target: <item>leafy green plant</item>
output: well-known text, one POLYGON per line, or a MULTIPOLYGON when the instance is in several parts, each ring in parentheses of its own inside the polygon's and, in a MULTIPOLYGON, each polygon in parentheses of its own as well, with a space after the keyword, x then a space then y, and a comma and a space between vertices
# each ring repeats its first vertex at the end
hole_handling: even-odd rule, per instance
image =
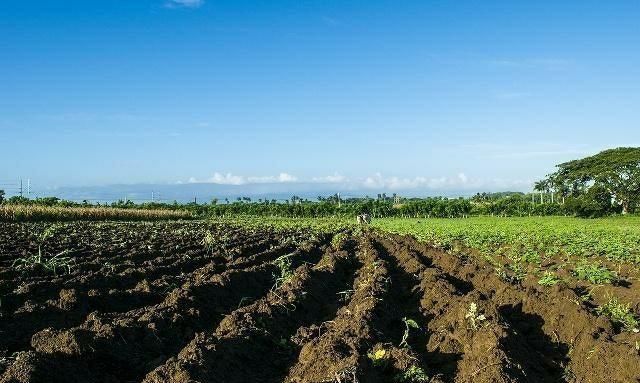
POLYGON ((511 274, 510 276, 511 282, 518 283, 522 281, 523 281, 527 274, 526 270, 520 262, 515 262, 508 265, 506 266, 511 270, 511 274))
POLYGON ((409 337, 411 328, 412 329, 416 329, 417 330, 420 328, 418 324, 415 320, 408 318, 404 317, 402 320, 404 324, 405 328, 399 347, 409 347, 407 341, 409 337))
POLYGON ((343 232, 341 232, 334 235, 331 241, 331 245, 334 250, 339 250, 343 247, 346 242, 347 238, 347 234, 343 232))
POLYGON ((561 280, 554 272, 550 271, 545 271, 542 277, 538 280, 538 284, 542 286, 552 286, 558 284, 561 280))
POLYGON ((393 382, 400 383, 424 383, 429 382, 429 378, 425 371, 421 368, 415 365, 404 371, 394 377, 393 382))
POLYGON ((603 305, 597 308, 596 311, 599 315, 604 315, 610 318, 614 322, 620 324, 625 330, 633 332, 639 332, 640 322, 632 312, 629 304, 624 304, 618 301, 617 297, 612 297, 603 305))
POLYGON ((202 239, 201 243, 206 249, 209 252, 219 251, 222 255, 228 256, 232 254, 231 247, 231 239, 226 233, 219 236, 215 236, 212 232, 207 231, 202 239))
POLYGON ((597 284, 611 283, 617 279, 616 273, 608 269, 606 266, 602 265, 598 262, 590 263, 584 259, 576 266, 574 270, 574 274, 577 278, 588 281, 592 283, 597 284))
POLYGON ((292 263, 291 258, 292 254, 288 254, 277 258, 273 263, 278 269, 278 273, 274 274, 274 278, 275 282, 271 290, 275 290, 292 279, 294 274, 292 267, 292 263))
POLYGON ((497 266, 495 270, 496 275, 501 279, 505 281, 510 283, 517 284, 521 282, 525 278, 527 274, 524 268, 520 262, 514 262, 505 266, 497 266))

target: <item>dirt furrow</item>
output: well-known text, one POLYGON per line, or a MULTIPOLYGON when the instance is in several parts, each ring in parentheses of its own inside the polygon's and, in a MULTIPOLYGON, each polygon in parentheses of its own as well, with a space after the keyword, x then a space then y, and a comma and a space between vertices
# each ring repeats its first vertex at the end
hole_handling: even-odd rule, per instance
MULTIPOLYGON (((214 253, 208 254, 201 249, 196 253, 173 254, 169 253, 158 256, 165 259, 160 266, 151 264, 136 266, 119 264, 113 265, 102 259, 100 270, 85 273, 68 280, 56 279, 31 283, 25 283, 14 292, 6 294, 3 298, 3 311, 9 312, 19 310, 21 305, 31 306, 54 299, 58 296, 60 291, 76 289, 80 294, 87 294, 91 291, 104 291, 101 295, 113 290, 126 290, 135 289, 138 284, 142 282, 152 284, 171 286, 182 282, 185 276, 210 263, 218 264, 221 271, 229 261, 224 254, 214 253)), ((294 247, 290 244, 280 244, 272 238, 230 249, 237 255, 229 264, 240 268, 259 263, 263 257, 285 251, 292 251, 294 247)))
MULTIPOLYGON (((133 263, 125 255, 116 262, 111 262, 105 258, 98 259, 96 263, 100 266, 95 270, 81 269, 73 266, 73 273, 69 275, 51 276, 44 280, 33 281, 23 278, 19 278, 21 286, 17 291, 5 294, 4 306, 7 310, 20 304, 26 299, 44 301, 55 298, 55 289, 69 289, 90 286, 94 289, 107 289, 111 288, 122 289, 132 288, 141 279, 149 279, 181 273, 189 273, 214 259, 220 263, 224 263, 225 256, 217 252, 209 253, 199 244, 198 249, 184 252, 169 251, 165 253, 155 254, 153 258, 139 264, 133 263)), ((267 238, 229 249, 238 259, 264 251, 279 243, 274 238, 267 238)))
POLYGON ((419 253, 420 257, 451 276, 468 284, 490 303, 506 326, 506 334, 500 342, 501 346, 525 374, 546 377, 545 381, 596 382, 640 382, 640 356, 633 342, 621 342, 609 321, 593 315, 579 304, 580 299, 572 290, 558 286, 543 291, 536 286, 514 286, 500 279, 492 269, 474 260, 455 256, 433 249, 410 238, 393 236, 393 240, 419 253))
MULTIPOLYGON (((115 366, 128 366, 122 373, 134 375, 138 378, 171 355, 177 353, 193 336, 195 332, 211 328, 226 314, 240 305, 246 305, 265 293, 273 283, 273 275, 276 271, 275 265, 267 263, 275 257, 272 249, 260 254, 248 257, 249 264, 261 261, 258 266, 251 266, 245 269, 240 268, 241 262, 234 264, 237 268, 218 274, 219 268, 211 263, 190 276, 189 280, 181 287, 173 290, 162 303, 120 315, 112 315, 96 312, 90 314, 81 326, 64 330, 47 329, 34 335, 31 341, 32 346, 38 353, 37 364, 41 366, 56 365, 69 366, 69 370, 74 370, 79 366, 89 367, 109 376, 115 366)), ((319 256, 318 248, 309 253, 297 253, 296 262, 312 261, 319 256)), ((61 380, 74 381, 75 377, 63 374, 61 380)))
POLYGON ((410 248, 382 239, 401 266, 406 272, 417 276, 419 283, 418 291, 421 293, 420 308, 424 316, 432 318, 428 324, 429 340, 426 346, 429 370, 446 381, 467 382, 556 382, 565 381, 563 376, 566 351, 558 344, 534 344, 515 329, 501 310, 471 285, 433 266, 432 261, 410 248))
POLYGON ((298 383, 325 382, 356 382, 368 369, 367 353, 377 342, 378 334, 371 324, 388 290, 389 278, 386 262, 380 259, 369 242, 362 241, 357 251, 358 270, 351 288, 342 293, 343 299, 347 299, 347 304, 338 310, 335 317, 329 321, 298 331, 297 342, 302 344, 296 363, 290 367, 284 382, 298 383))
POLYGON ((215 332, 205 332, 197 334, 194 340, 182 350, 178 356, 167 361, 164 365, 147 375, 145 382, 189 382, 193 381, 210 382, 281 382, 298 353, 298 346, 290 340, 296 333, 314 325, 319 325, 334 317, 341 303, 337 294, 351 285, 355 263, 350 253, 329 251, 314 265, 306 263, 298 267, 288 280, 254 303, 234 311, 223 319, 215 332))

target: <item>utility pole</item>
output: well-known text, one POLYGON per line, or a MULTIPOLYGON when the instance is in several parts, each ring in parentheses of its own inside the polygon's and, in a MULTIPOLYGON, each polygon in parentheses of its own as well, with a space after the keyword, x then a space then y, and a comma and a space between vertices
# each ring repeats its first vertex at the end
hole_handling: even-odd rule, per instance
POLYGON ((27 198, 30 198, 30 191, 31 193, 30 186, 30 179, 27 179, 27 198))
POLYGON ((153 204, 154 200, 154 193, 152 190, 151 195, 151 201, 153 204))
POLYGON ((23 182, 21 177, 20 179, 20 189, 19 194, 21 198, 23 195, 23 182))

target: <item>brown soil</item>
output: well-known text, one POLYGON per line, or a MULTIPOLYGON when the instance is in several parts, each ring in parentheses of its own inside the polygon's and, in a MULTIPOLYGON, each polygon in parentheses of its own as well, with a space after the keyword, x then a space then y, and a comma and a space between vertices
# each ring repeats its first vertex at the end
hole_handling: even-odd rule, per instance
POLYGON ((370 233, 360 237, 353 236, 337 250, 330 246, 330 237, 303 232, 281 232, 222 227, 200 222, 180 223, 71 223, 57 226, 44 242, 41 235, 48 227, 40 224, 0 224, 0 382, 226 382, 304 383, 337 382, 640 382, 640 335, 622 331, 607 320, 597 316, 580 298, 576 286, 541 287, 526 281, 517 286, 503 281, 484 262, 443 252, 405 237, 370 233), (73 260, 72 270, 54 273, 39 265, 17 268, 14 260, 36 253, 40 245, 46 259, 66 249, 73 260), (224 246, 204 246, 202 240, 206 231, 224 240, 224 246), (277 280, 284 255, 290 262, 286 280, 277 280))

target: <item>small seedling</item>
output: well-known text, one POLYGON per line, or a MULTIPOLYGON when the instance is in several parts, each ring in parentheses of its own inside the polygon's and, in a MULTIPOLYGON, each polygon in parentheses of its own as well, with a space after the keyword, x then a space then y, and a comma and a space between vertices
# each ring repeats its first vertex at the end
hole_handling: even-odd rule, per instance
POLYGON ((346 302, 350 299, 354 292, 354 290, 344 290, 346 291, 342 291, 335 294, 339 296, 339 301, 344 302, 346 302))
POLYGON ((633 313, 630 308, 630 304, 626 304, 620 303, 616 297, 612 297, 603 305, 597 308, 596 311, 599 315, 604 315, 610 318, 614 322, 622 325, 624 330, 636 333, 640 332, 640 322, 633 313))
POLYGON ((393 381, 397 383, 424 383, 429 382, 429 378, 425 371, 421 368, 414 365, 407 370, 399 374, 394 377, 393 381))
POLYGON ((552 286, 558 284, 561 280, 556 274, 550 271, 545 271, 542 277, 539 279, 538 284, 544 286, 552 286))
POLYGON ((409 347, 407 341, 409 337, 411 328, 415 329, 419 329, 420 328, 417 322, 412 319, 404 317, 403 319, 402 319, 405 326, 405 330, 402 337, 399 347, 409 347))
POLYGON ((105 262, 104 264, 104 268, 106 269, 108 273, 114 273, 116 268, 117 267, 109 262, 105 262))
POLYGON ((486 319, 486 315, 479 313, 477 305, 474 301, 470 305, 465 317, 470 323, 473 330, 477 330, 486 319))

